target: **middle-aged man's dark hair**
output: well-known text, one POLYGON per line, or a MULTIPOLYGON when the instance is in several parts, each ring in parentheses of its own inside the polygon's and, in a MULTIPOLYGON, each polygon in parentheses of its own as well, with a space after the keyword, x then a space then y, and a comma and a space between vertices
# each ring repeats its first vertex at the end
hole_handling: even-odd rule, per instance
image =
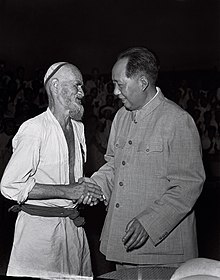
POLYGON ((119 60, 123 58, 128 58, 128 61, 126 67, 126 75, 129 79, 130 78, 139 74, 142 73, 144 74, 150 79, 151 83, 155 85, 157 79, 159 67, 159 63, 158 60, 154 54, 146 48, 142 47, 133 47, 135 48, 130 48, 126 50, 119 54, 118 59, 119 60))

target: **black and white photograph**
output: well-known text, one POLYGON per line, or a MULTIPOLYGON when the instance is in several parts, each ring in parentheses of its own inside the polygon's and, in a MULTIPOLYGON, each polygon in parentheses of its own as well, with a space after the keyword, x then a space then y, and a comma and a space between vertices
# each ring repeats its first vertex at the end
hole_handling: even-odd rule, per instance
POLYGON ((5 278, 25 279, 142 280, 220 280, 220 67, 220 0, 14 0, 0 0, 0 277, 5 278))

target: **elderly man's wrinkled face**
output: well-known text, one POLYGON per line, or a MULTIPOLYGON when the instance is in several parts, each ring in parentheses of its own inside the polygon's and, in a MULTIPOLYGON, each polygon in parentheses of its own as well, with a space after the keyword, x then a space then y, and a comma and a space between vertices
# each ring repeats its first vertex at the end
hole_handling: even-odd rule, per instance
POLYGON ((82 76, 80 72, 79 73, 78 71, 71 75, 70 79, 66 80, 61 83, 61 95, 65 109, 69 111, 70 117, 77 120, 82 118, 84 111, 84 109, 81 103, 82 98, 84 97, 84 93, 82 88, 83 84, 82 76))

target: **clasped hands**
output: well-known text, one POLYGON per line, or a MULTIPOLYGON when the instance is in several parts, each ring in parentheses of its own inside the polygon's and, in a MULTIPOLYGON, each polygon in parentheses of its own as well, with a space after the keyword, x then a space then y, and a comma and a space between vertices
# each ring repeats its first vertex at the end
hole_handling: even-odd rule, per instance
POLYGON ((106 203, 106 201, 103 193, 100 187, 97 185, 85 179, 87 178, 83 177, 81 178, 79 178, 78 183, 81 187, 82 185, 82 193, 77 201, 78 204, 82 203, 87 205, 92 206, 96 205, 99 201, 104 201, 105 205, 106 203))

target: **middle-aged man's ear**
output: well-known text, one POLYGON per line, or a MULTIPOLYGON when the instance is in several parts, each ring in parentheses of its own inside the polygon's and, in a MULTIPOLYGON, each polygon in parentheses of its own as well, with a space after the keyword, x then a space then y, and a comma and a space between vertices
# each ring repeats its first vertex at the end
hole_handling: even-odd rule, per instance
POLYGON ((145 76, 141 76, 140 79, 142 90, 142 91, 146 90, 146 89, 149 85, 149 81, 148 80, 145 76))

